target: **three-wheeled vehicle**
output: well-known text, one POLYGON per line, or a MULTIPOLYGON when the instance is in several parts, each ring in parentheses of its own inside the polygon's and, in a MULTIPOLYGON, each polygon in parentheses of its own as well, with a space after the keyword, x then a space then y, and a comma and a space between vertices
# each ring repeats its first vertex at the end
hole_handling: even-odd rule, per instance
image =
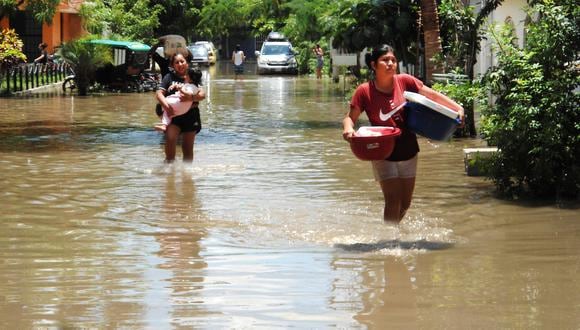
POLYGON ((137 89, 134 91, 140 91, 144 89, 150 89, 146 86, 142 86, 143 77, 141 76, 145 69, 149 67, 149 51, 151 47, 145 44, 139 42, 125 41, 120 41, 105 39, 96 39, 89 42, 107 46, 111 48, 113 62, 101 68, 97 69, 96 74, 96 82, 112 89, 127 90, 137 89))
MULTIPOLYGON (((104 39, 89 40, 90 43, 107 46, 111 50, 112 62, 97 69, 95 73, 95 82, 107 89, 123 91, 142 91, 155 90, 157 85, 156 75, 144 73, 145 69, 149 67, 149 51, 151 47, 143 43, 130 41, 123 41, 104 39)), ((74 76, 63 84, 63 91, 75 86, 68 86, 74 83, 74 76)))

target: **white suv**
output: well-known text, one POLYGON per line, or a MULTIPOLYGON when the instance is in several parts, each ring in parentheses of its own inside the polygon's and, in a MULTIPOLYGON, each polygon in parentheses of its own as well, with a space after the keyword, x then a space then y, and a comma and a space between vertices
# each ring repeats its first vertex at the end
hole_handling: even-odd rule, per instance
POLYGON ((290 42, 285 37, 278 33, 272 32, 263 44, 260 51, 256 51, 255 54, 257 58, 257 74, 274 73, 283 73, 298 74, 298 69, 297 62, 295 57, 295 53, 290 42))

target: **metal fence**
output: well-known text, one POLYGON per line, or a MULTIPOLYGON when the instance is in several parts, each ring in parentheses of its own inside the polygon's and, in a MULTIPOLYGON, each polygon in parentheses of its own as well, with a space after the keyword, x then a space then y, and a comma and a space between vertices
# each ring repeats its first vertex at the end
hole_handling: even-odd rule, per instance
POLYGON ((27 90, 59 82, 63 80, 71 71, 67 63, 47 63, 45 64, 24 64, 12 67, 9 68, 0 73, 0 84, 3 94, 10 94, 27 90))
POLYGON ((459 74, 448 73, 446 74, 435 74, 435 72, 432 76, 432 80, 436 82, 446 83, 444 84, 453 83, 458 84, 467 83, 469 80, 467 75, 459 74))

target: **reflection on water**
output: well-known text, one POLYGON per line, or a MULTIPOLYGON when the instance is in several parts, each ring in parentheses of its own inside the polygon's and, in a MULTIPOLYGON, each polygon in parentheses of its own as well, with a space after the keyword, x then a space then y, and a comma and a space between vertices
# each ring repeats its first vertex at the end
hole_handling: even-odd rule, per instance
POLYGON ((159 250, 157 254, 160 260, 156 270, 151 272, 152 281, 160 280, 157 275, 163 276, 159 289, 166 297, 152 296, 151 299, 164 302, 147 318, 155 320, 159 318, 160 311, 164 311, 164 318, 171 321, 175 325, 188 325, 187 320, 193 317, 201 317, 206 313, 201 295, 204 279, 204 270, 207 264, 200 255, 201 249, 200 242, 206 235, 205 223, 203 214, 199 212, 199 204, 196 197, 196 188, 191 176, 187 173, 178 173, 172 172, 168 174, 165 190, 158 192, 164 194, 162 203, 154 229, 151 233, 156 239, 159 245, 159 250))
POLYGON ((428 241, 424 239, 417 241, 403 241, 394 239, 392 240, 383 240, 373 243, 335 244, 335 247, 340 248, 346 251, 352 251, 363 252, 376 251, 386 249, 392 250, 397 249, 408 250, 412 249, 423 250, 437 250, 451 248, 454 244, 450 242, 444 242, 428 241))
POLYGON ((374 288, 365 290, 361 294, 363 305, 355 317, 355 319, 369 328, 381 328, 386 326, 389 328, 417 328, 425 326, 419 322, 420 318, 416 292, 415 279, 413 275, 413 262, 402 258, 386 257, 385 259, 373 261, 367 264, 362 274, 362 281, 366 288, 374 288))
POLYGON ((356 160, 341 137, 341 120, 348 106, 340 85, 307 77, 252 76, 250 65, 244 79, 235 81, 230 66, 213 67, 203 75, 208 97, 201 105, 204 129, 196 139, 194 163, 163 164, 163 137, 154 130, 154 94, 122 94, 75 97, 50 96, 0 100, 0 206, 2 210, 0 242, 0 328, 316 328, 458 328, 575 328, 578 324, 580 225, 577 208, 548 205, 526 205, 495 200, 489 181, 464 176, 462 148, 483 145, 477 140, 442 142, 422 140, 415 199, 406 219, 399 227, 382 223, 382 197, 367 162, 356 160))

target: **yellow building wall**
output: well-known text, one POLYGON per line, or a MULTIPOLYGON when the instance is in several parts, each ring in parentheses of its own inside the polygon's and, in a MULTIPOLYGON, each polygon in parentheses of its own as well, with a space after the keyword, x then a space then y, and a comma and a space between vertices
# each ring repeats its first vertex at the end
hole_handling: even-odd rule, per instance
POLYGON ((53 53, 54 47, 59 45, 62 43, 60 39, 60 33, 61 25, 60 14, 57 13, 53 19, 52 23, 49 25, 44 22, 42 29, 43 42, 48 45, 47 50, 49 53, 53 53))
POLYGON ((81 17, 77 14, 63 14, 62 17, 63 18, 62 23, 62 42, 64 42, 79 38, 80 37, 87 34, 83 27, 81 17))
POLYGON ((67 1, 62 1, 59 7, 59 13, 57 13, 61 22, 61 29, 59 29, 60 34, 59 36, 59 40, 61 43, 76 39, 88 33, 83 27, 81 18, 78 14, 81 6, 84 1, 82 0, 69 0, 67 1))

